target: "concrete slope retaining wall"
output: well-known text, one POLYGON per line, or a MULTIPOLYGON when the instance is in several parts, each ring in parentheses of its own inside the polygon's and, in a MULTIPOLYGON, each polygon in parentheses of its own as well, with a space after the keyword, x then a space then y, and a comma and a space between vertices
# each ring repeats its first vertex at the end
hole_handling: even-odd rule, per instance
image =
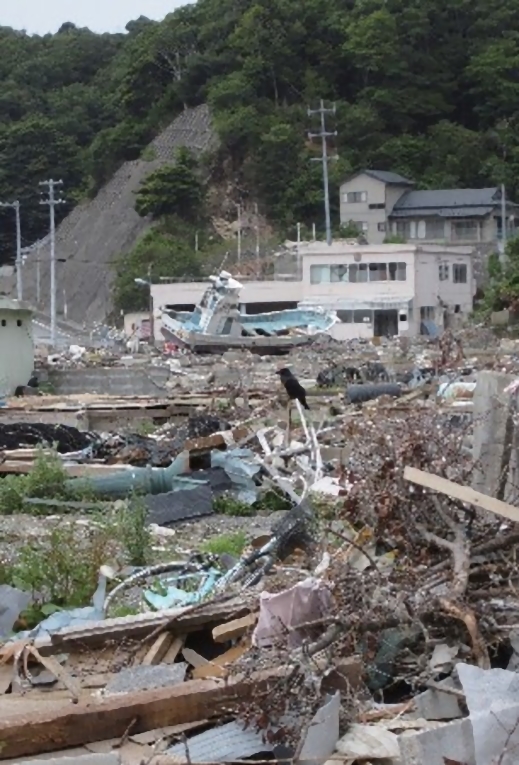
POLYGON ((131 368, 113 367, 87 368, 60 370, 49 370, 48 379, 52 385, 56 394, 65 395, 92 393, 120 396, 150 396, 160 398, 164 397, 166 393, 166 384, 170 375, 169 369, 162 367, 150 367, 143 368, 129 367, 131 368))

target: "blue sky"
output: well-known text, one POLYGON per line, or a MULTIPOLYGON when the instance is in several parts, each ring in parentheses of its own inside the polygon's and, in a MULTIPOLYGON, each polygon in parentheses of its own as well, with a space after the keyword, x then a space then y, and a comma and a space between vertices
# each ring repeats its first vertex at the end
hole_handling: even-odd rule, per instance
POLYGON ((143 15, 158 21, 179 6, 186 4, 186 0, 0 0, 0 26, 8 26, 20 30, 24 29, 31 34, 43 34, 57 31, 64 22, 70 21, 81 27, 86 26, 97 32, 122 32, 129 21, 143 15))

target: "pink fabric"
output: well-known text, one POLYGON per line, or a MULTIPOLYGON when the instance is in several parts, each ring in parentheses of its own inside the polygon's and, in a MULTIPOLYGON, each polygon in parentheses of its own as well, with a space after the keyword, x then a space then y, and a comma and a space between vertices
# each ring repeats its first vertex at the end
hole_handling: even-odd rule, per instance
POLYGON ((263 592, 260 596, 260 610, 257 625, 253 634, 253 644, 259 647, 263 647, 271 645, 283 635, 287 635, 287 645, 292 648, 301 645, 302 637, 297 631, 287 633, 287 628, 294 628, 325 617, 330 613, 332 605, 332 597, 330 591, 322 581, 312 578, 308 578, 289 589, 279 593, 273 594, 263 592))

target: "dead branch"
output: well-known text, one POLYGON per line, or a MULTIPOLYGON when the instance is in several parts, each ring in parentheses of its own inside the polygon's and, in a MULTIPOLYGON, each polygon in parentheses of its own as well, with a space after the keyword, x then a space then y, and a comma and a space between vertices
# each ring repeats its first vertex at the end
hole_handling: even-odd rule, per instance
POLYGON ((474 656, 480 669, 490 669, 490 661, 486 644, 481 634, 476 617, 472 609, 467 606, 456 603, 449 599, 445 598, 439 598, 439 603, 442 609, 448 614, 464 623, 471 639, 474 656))

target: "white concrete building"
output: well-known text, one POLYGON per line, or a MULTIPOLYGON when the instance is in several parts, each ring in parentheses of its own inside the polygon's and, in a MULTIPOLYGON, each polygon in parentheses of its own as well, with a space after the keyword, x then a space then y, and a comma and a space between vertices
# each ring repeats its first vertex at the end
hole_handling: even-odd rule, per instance
MULTIPOLYGON (((337 240, 330 246, 323 242, 305 242, 299 246, 300 277, 265 281, 246 281, 235 273, 235 277, 244 283, 241 295, 241 311, 248 313, 294 308, 298 305, 317 305, 337 311, 341 322, 332 329, 332 334, 338 339, 387 335, 415 335, 421 332, 423 322, 432 322, 443 327, 455 314, 466 315, 471 312, 475 287, 472 268, 472 248, 406 244, 360 245, 337 240)), ((161 342, 161 308, 168 306, 177 310, 191 310, 201 297, 207 286, 206 282, 163 282, 152 286, 156 341, 161 342)))
POLYGON ((34 367, 34 352, 32 318, 32 311, 25 304, 0 296, 0 398, 12 395, 17 387, 21 385, 26 386, 31 377, 34 367))

